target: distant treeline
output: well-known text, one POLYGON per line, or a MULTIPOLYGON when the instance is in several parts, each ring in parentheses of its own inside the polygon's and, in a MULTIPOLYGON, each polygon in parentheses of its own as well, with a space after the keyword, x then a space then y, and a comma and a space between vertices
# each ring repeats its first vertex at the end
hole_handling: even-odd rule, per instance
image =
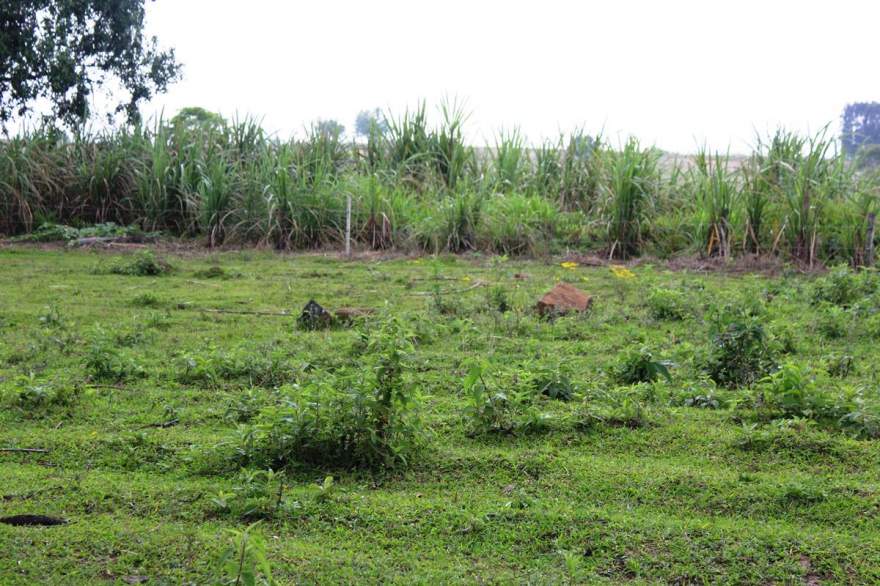
POLYGON ((533 149, 518 132, 501 133, 495 144, 477 150, 463 141, 464 113, 453 105, 442 105, 438 124, 429 123, 425 106, 372 123, 364 142, 348 142, 334 125, 315 125, 307 137, 285 141, 270 137, 253 119, 230 121, 195 107, 148 127, 124 127, 101 133, 68 134, 49 129, 34 130, 0 142, 0 234, 21 235, 49 222, 77 226, 110 222, 204 239, 209 246, 231 243, 255 243, 283 249, 303 249, 339 245, 344 237, 347 198, 352 200, 352 236, 356 246, 457 252, 475 250, 506 254, 538 254, 569 248, 623 258, 646 254, 664 257, 683 253, 716 256, 771 253, 802 261, 866 263, 867 237, 880 192, 877 174, 862 170, 839 150, 829 135, 802 136, 783 130, 759 139, 753 153, 735 162, 720 154, 699 152, 684 164, 667 161, 658 150, 641 146, 634 138, 619 146, 577 130, 533 149))

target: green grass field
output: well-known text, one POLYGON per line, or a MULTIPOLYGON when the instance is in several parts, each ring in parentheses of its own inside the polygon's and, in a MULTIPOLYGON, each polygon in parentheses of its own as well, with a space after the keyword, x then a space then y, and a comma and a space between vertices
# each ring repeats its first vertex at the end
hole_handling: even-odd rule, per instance
POLYGON ((618 275, 607 268, 481 256, 341 260, 333 255, 280 255, 262 251, 162 254, 174 270, 157 276, 118 274, 135 256, 10 246, 0 251, 0 448, 40 448, 47 452, 0 451, 0 517, 37 513, 68 520, 63 526, 0 526, 0 584, 93 584, 97 583, 208 584, 267 580, 267 564, 276 583, 475 583, 864 584, 880 582, 880 465, 877 349, 880 300, 873 274, 836 273, 827 277, 702 274, 640 264, 618 275), (303 387, 365 384, 378 361, 363 340, 393 319, 405 339, 398 382, 409 398, 403 455, 384 466, 355 460, 344 466, 321 458, 274 460, 275 472, 248 447, 248 431, 278 419, 288 401, 300 400, 303 387), (711 325, 743 319, 766 333, 766 363, 749 363, 759 382, 723 387, 706 375, 718 345, 711 325), (544 321, 530 310, 539 296, 562 279, 595 296, 591 312, 544 321), (296 315, 311 297, 331 309, 346 306, 376 308, 376 315, 355 326, 312 331, 297 327, 296 315), (546 379, 572 400, 556 400, 541 392, 546 379))

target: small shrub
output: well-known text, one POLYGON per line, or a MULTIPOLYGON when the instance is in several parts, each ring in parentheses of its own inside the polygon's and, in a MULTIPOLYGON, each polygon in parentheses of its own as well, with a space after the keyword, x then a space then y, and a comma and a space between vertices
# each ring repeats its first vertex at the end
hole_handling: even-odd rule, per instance
POLYGON ((855 372, 855 360, 853 356, 848 354, 843 354, 839 355, 834 355, 828 358, 826 362, 826 370, 830 376, 838 378, 845 378, 855 372))
POLYGON ((46 306, 43 314, 39 316, 39 322, 43 327, 56 329, 64 327, 64 319, 59 309, 54 304, 49 306, 46 306))
POLYGON ((574 398, 575 390, 575 386, 571 380, 569 374, 557 366, 541 368, 534 372, 532 382, 534 388, 538 393, 551 399, 563 401, 569 401, 574 398))
POLYGON ((131 302, 132 305, 138 307, 148 307, 152 308, 159 307, 161 303, 160 299, 154 294, 150 292, 145 292, 134 297, 131 302))
POLYGON ((215 564, 221 576, 217 578, 217 584, 225 586, 232 586, 247 585, 274 586, 277 582, 272 578, 271 564, 268 558, 265 540, 254 531, 257 522, 242 530, 232 529, 228 531, 233 541, 226 549, 222 551, 215 564))
POLYGON ((646 348, 631 348, 625 352, 611 372, 611 376, 617 383, 627 385, 655 382, 662 376, 671 383, 671 375, 668 368, 672 365, 669 361, 659 361, 654 359, 653 354, 646 348))
POLYGON ((489 289, 488 294, 488 303, 490 307, 502 313, 509 311, 512 307, 506 289, 500 285, 496 285, 489 289))
POLYGON ((635 397, 622 393, 615 398, 607 397, 601 401, 596 401, 591 399, 585 400, 578 413, 576 427, 582 431, 592 429, 598 426, 638 429, 650 426, 653 421, 649 408, 644 402, 635 397))
POLYGON ((838 306, 825 304, 820 310, 816 319, 816 327, 819 333, 824 337, 830 339, 837 339, 845 337, 848 330, 849 314, 846 310, 838 306))
POLYGON ((463 382, 463 390, 467 393, 468 401, 464 411, 468 424, 467 434, 471 436, 494 434, 514 434, 538 431, 545 428, 545 419, 531 407, 529 393, 515 389, 505 392, 488 383, 484 375, 485 366, 481 364, 474 364, 463 382))
POLYGON ((706 371, 712 380, 720 385, 731 388, 752 384, 770 372, 775 366, 775 352, 769 344, 763 327, 755 318, 729 323, 726 328, 714 336, 710 355, 705 366, 706 371))
POLYGON ((246 520, 271 519, 279 513, 283 513, 299 506, 298 502, 285 499, 285 476, 270 469, 266 470, 254 470, 242 469, 235 479, 231 492, 220 491, 211 501, 216 513, 246 520))
POLYGON ((866 393, 864 389, 858 388, 849 398, 846 412, 838 421, 839 425, 853 433, 857 436, 875 439, 880 437, 880 398, 876 393, 866 393))
POLYGON ((877 291, 880 281, 877 274, 872 271, 864 271, 857 273, 844 264, 833 269, 826 275, 816 280, 813 287, 813 299, 818 302, 825 302, 842 307, 848 307, 861 299, 877 291))
POLYGON ((414 396, 412 387, 405 378, 406 364, 411 349, 410 336, 397 321, 392 319, 384 322, 369 334, 363 359, 368 367, 357 377, 314 376, 314 380, 300 386, 287 387, 282 391, 280 404, 263 408, 254 424, 241 430, 235 459, 241 464, 281 469, 299 464, 324 466, 380 468, 404 465, 421 449, 424 432, 413 407, 414 396))
POLYGON ((245 423, 249 422, 258 415, 265 402, 262 397, 252 390, 249 390, 241 394, 237 395, 229 402, 224 415, 225 420, 235 423, 245 423))
POLYGON ((14 406, 30 416, 39 415, 55 408, 69 408, 78 402, 82 393, 81 388, 77 385, 67 385, 43 383, 38 385, 29 377, 25 377, 21 382, 21 389, 12 395, 14 406))
POLYGON ((651 317, 658 320, 683 320, 687 315, 687 298, 682 292, 665 288, 652 288, 648 295, 647 304, 651 317))
POLYGON ((118 349, 101 343, 93 343, 86 356, 85 363, 86 370, 93 380, 105 382, 120 382, 132 378, 146 376, 144 370, 129 356, 118 349))
POLYGON ((171 265, 159 258, 151 251, 146 250, 138 253, 131 259, 126 261, 121 260, 112 265, 108 271, 112 274, 138 276, 159 276, 169 273, 172 269, 171 265))
POLYGON ((222 266, 212 266, 210 268, 194 272, 194 277, 202 279, 219 279, 226 280, 234 278, 237 275, 227 272, 222 266))
POLYGON ((837 398, 831 390, 829 381, 821 379, 819 374, 807 367, 794 362, 786 362, 778 371, 763 379, 757 389, 756 398, 758 408, 774 416, 799 417, 810 419, 820 419, 840 416, 837 398))

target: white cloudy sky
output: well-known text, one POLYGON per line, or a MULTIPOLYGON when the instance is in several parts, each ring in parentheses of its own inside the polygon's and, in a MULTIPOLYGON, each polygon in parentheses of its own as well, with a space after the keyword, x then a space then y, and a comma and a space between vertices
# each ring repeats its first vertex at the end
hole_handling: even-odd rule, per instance
POLYGON ((842 106, 851 101, 880 101, 880 77, 877 70, 876 29, 880 16, 880 1, 691 0, 519 1, 407 1, 159 0, 148 4, 148 30, 174 49, 185 67, 184 79, 144 110, 172 113, 182 106, 199 105, 228 115, 248 113, 261 117, 266 127, 286 137, 316 118, 336 118, 351 129, 358 110, 378 107, 399 113, 425 99, 431 110, 445 95, 467 101, 469 139, 476 144, 493 141, 497 129, 518 126, 533 142, 580 125, 592 133, 601 130, 614 141, 631 134, 667 150, 687 151, 704 142, 717 149, 746 150, 756 131, 766 132, 780 125, 803 131, 816 131, 829 122, 836 131, 842 106))

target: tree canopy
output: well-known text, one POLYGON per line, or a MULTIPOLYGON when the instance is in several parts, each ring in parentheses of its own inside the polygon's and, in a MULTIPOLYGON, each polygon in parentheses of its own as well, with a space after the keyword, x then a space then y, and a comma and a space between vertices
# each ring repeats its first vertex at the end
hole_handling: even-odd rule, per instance
POLYGON ((847 105, 843 113, 841 139, 845 152, 850 155, 855 154, 864 145, 880 145, 880 102, 862 102, 847 105))
POLYGON ((356 134, 363 137, 369 136, 371 129, 374 125, 382 131, 387 130, 387 123, 382 112, 378 107, 372 110, 363 110, 359 112, 356 118, 355 125, 356 134))
POLYGON ((50 108, 53 116, 65 124, 76 125, 86 121, 92 113, 95 92, 104 86, 111 102, 107 107, 107 115, 124 114, 130 120, 138 119, 138 104, 166 90, 167 86, 178 78, 181 69, 172 50, 159 50, 157 39, 144 37, 145 0, 3 0, 0 4, 0 124, 4 129, 15 116, 24 116, 36 106, 50 108))

